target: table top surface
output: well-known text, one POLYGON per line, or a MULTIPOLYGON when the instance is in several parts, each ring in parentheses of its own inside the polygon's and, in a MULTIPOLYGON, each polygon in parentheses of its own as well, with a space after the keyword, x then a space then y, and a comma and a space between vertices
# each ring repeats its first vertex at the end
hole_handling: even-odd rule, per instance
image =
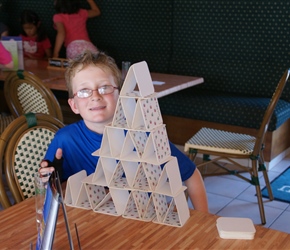
MULTIPOLYGON (((36 75, 45 82, 47 81, 51 81, 55 79, 64 79, 64 70, 52 70, 47 68, 48 64, 48 61, 46 60, 26 59, 24 61, 24 69, 33 73, 36 75)), ((6 71, 2 70, 1 72, 0 70, 0 80, 4 81, 7 75, 8 75, 10 71, 6 71)))
MULTIPOLYGON (((256 233, 253 240, 243 240, 223 239, 219 237, 216 225, 217 216, 193 210, 190 217, 182 228, 128 219, 118 216, 113 216, 96 213, 91 210, 87 210, 76 208, 66 206, 69 224, 74 245, 74 249, 79 249, 76 235, 75 224, 76 224, 82 249, 290 249, 290 235, 285 233, 270 229, 265 228, 261 226, 256 226, 256 233)), ((34 198, 31 198, 0 212, 0 222, 1 220, 0 235, 1 249, 29 249, 31 243, 35 246, 37 236, 36 227, 34 198)), ((66 230, 62 209, 60 207, 54 242, 53 249, 69 249, 69 245, 66 230)))
MULTIPOLYGON (((47 87, 53 90, 65 91, 67 90, 64 77, 64 70, 58 69, 47 69, 48 64, 48 60, 43 60, 25 59, 24 62, 24 69, 33 73, 39 77, 44 83, 47 87)), ((170 94, 196 85, 204 82, 204 79, 201 77, 185 76, 159 73, 151 73, 152 81, 165 82, 164 84, 160 85, 154 85, 154 87, 157 97, 162 97, 170 94)), ((9 74, 9 71, 0 71, 0 81, 4 81, 6 76, 9 74)))

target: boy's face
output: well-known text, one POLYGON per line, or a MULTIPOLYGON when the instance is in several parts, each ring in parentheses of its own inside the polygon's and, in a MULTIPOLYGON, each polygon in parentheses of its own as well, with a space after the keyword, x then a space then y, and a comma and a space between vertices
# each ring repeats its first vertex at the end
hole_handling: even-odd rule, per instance
POLYGON ((89 65, 80 71, 76 71, 76 73, 71 82, 74 95, 78 91, 84 89, 88 89, 95 90, 90 97, 84 98, 80 98, 76 95, 68 100, 70 106, 73 112, 81 115, 87 127, 93 131, 100 133, 103 133, 99 130, 112 121, 119 95, 119 91, 115 88, 112 94, 100 95, 97 89, 105 85, 111 85, 117 88, 117 85, 115 84, 113 76, 98 67, 93 65, 89 65))

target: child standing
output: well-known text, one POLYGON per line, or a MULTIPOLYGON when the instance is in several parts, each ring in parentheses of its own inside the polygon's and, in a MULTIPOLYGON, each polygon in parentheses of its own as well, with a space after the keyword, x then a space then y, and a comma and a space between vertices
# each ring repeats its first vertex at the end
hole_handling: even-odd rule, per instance
POLYGON ((38 16, 36 13, 30 10, 24 10, 21 15, 22 32, 20 36, 22 36, 24 57, 36 59, 43 58, 47 58, 51 57, 51 44, 49 39, 46 34, 44 29, 38 16))
POLYGON ((59 52, 63 44, 66 48, 66 57, 71 59, 87 50, 91 50, 93 52, 97 52, 98 50, 92 43, 89 37, 88 32, 86 26, 86 22, 88 18, 92 18, 100 15, 100 10, 94 1, 95 0, 86 0, 90 6, 90 10, 82 9, 80 7, 80 0, 55 0, 55 7, 56 13, 53 17, 53 22, 57 32, 57 33, 53 55, 53 57, 59 58, 59 52))
MULTIPOLYGON (((88 176, 95 171, 98 161, 98 157, 91 155, 94 151, 101 147, 102 137, 105 127, 108 123, 112 122, 116 107, 122 82, 121 73, 113 59, 101 52, 96 54, 86 51, 84 54, 71 60, 65 74, 69 98, 68 102, 73 112, 82 116, 83 120, 66 126, 57 132, 48 149, 45 157, 45 161, 41 162, 40 172, 44 173, 48 171, 53 172, 55 167, 64 180, 82 170, 86 170, 88 176)), ((208 207, 205 189, 203 181, 199 171, 191 160, 170 143, 171 154, 177 158, 180 170, 181 178, 187 187, 188 193, 194 207, 197 210, 208 212, 208 207)))

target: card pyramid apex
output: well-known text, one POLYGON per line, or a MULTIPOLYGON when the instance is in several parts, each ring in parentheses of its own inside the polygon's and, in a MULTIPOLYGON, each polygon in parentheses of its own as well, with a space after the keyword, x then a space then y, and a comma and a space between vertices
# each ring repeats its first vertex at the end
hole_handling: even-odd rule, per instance
POLYGON ((135 91, 136 87, 137 87, 139 91, 139 96, 144 97, 148 96, 154 93, 154 88, 148 66, 146 62, 147 61, 141 61, 141 62, 133 64, 129 69, 120 93, 120 96, 127 96, 133 93, 135 97, 138 92, 135 91))

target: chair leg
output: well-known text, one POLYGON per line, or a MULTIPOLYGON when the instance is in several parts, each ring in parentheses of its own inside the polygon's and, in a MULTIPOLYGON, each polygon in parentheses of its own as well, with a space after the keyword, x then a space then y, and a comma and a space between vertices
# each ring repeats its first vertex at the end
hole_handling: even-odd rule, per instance
POLYGON ((262 171, 266 186, 268 192, 269 198, 271 201, 275 199, 274 198, 271 186, 268 175, 267 170, 265 166, 264 161, 261 159, 259 159, 259 171, 262 171))
POLYGON ((194 152, 194 150, 190 148, 188 152, 188 156, 191 161, 195 161, 195 159, 197 154, 198 153, 194 152))
POLYGON ((264 208, 262 197, 260 186, 261 185, 256 185, 256 191, 257 197, 259 208, 261 220, 262 225, 265 225, 266 223, 265 213, 264 208))
POLYGON ((260 214, 262 226, 266 224, 266 221, 264 207, 261 190, 258 177, 258 168, 257 170, 258 161, 256 160, 252 160, 252 171, 253 169, 252 179, 254 180, 253 183, 255 185, 257 198, 260 214))
POLYGON ((269 197, 269 198, 272 202, 274 199, 274 197, 271 186, 267 172, 266 171, 268 170, 264 170, 263 173, 264 178, 266 185, 269 197))
MULTIPOLYGON (((195 163, 195 162, 197 155, 197 151, 191 148, 189 148, 188 155, 189 159, 193 162, 195 163)), ((204 171, 204 167, 199 167, 197 166, 200 171, 200 172, 203 176, 204 171)))
POLYGON ((5 209, 11 206, 12 205, 6 193, 6 191, 3 183, 3 179, 1 178, 3 178, 1 175, 0 186, 0 202, 5 209))

